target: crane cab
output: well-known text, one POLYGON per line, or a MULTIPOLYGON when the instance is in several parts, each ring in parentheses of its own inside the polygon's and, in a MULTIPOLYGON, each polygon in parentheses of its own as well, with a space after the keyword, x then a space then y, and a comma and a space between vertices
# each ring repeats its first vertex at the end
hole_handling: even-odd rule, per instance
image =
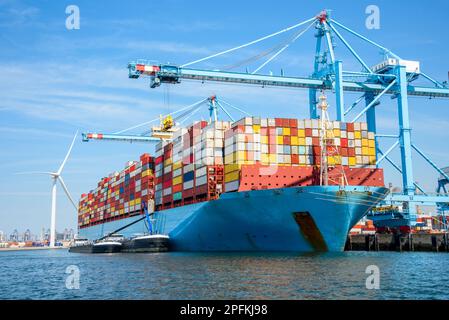
MULTIPOLYGON (((399 65, 404 66, 406 70, 407 78, 410 81, 416 80, 419 76, 421 72, 420 71, 420 61, 402 60, 394 58, 389 58, 385 60, 371 68, 374 73, 379 74, 391 75, 394 74, 394 68, 399 65)), ((394 78, 390 77, 383 77, 379 76, 379 82, 386 83, 391 83, 394 78)))
POLYGON ((177 129, 174 122, 173 117, 169 115, 163 118, 161 114, 160 119, 160 125, 158 126, 153 126, 151 132, 152 137, 163 139, 165 140, 173 138, 173 134, 177 129))

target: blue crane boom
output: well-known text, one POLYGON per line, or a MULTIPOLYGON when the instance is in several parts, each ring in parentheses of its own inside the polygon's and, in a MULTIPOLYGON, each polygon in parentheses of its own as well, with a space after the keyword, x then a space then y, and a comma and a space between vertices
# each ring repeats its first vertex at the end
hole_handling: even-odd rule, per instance
MULTIPOLYGON (((289 77, 281 76, 252 74, 235 72, 217 71, 198 69, 184 68, 172 65, 150 65, 152 72, 139 71, 140 66, 148 67, 135 61, 128 64, 129 74, 129 78, 138 78, 142 76, 151 76, 152 87, 156 87, 163 83, 180 83, 181 79, 205 81, 209 81, 266 86, 275 86, 295 88, 304 88, 320 90, 333 90, 333 80, 323 79, 316 79, 309 77, 289 77)), ((342 86, 344 91, 357 92, 371 92, 378 94, 385 90, 389 85, 370 82, 342 81, 342 86)), ((407 89, 408 95, 415 96, 438 97, 449 98, 449 88, 428 87, 408 85, 407 89)), ((387 78, 386 74, 371 74, 370 76, 373 80, 377 78, 387 78)), ((394 94, 398 91, 392 88, 385 93, 394 94)))

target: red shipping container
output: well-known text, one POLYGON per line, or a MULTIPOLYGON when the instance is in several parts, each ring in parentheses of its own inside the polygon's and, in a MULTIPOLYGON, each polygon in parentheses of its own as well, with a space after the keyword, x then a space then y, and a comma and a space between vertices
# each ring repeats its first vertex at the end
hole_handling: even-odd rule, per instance
POLYGON ((189 155, 184 157, 182 161, 183 161, 183 164, 186 165, 190 164, 194 162, 194 155, 192 154, 189 155))
POLYGON ((294 154, 292 155, 291 156, 291 163, 294 164, 299 164, 299 155, 294 154))
POLYGON ((321 153, 321 147, 317 146, 313 146, 313 155, 320 155, 321 153))
POLYGON ((286 145, 290 145, 291 141, 291 137, 289 136, 284 136, 283 139, 283 144, 286 145))
POLYGON ((183 199, 190 198, 194 196, 195 192, 195 188, 190 188, 192 189, 183 190, 183 199))
POLYGON ((320 146, 320 138, 316 137, 313 137, 312 140, 312 144, 315 146, 320 146))
POLYGON ((341 156, 346 157, 348 156, 348 149, 344 147, 342 147, 341 150, 341 156))
POLYGON ((174 193, 181 192, 183 188, 183 184, 181 183, 182 184, 175 185, 173 186, 172 191, 174 193))
POLYGON ((341 147, 347 148, 348 146, 348 142, 347 138, 342 138, 340 139, 341 147))
POLYGON ((292 128, 297 128, 298 124, 298 123, 297 119, 290 119, 289 122, 289 127, 292 128))
POLYGON ((312 137, 312 129, 310 128, 306 128, 305 131, 305 136, 308 137, 312 137))
POLYGON ((164 189, 168 188, 172 186, 172 180, 166 180, 168 181, 164 181, 163 184, 162 183, 164 189))
POLYGON ((275 126, 278 127, 282 127, 283 125, 283 119, 279 118, 275 118, 275 126))
POLYGON ((354 132, 354 124, 352 123, 346 123, 346 131, 349 132, 354 132))
POLYGON ((291 128, 290 132, 292 133, 289 135, 293 136, 297 136, 298 132, 298 131, 297 127, 293 127, 295 128, 291 128))
POLYGON ((207 194, 208 190, 208 186, 207 184, 205 185, 199 186, 194 189, 196 189, 195 191, 195 195, 197 196, 207 194))
POLYGON ((355 148, 348 148, 348 156, 350 157, 354 157, 355 155, 355 148))

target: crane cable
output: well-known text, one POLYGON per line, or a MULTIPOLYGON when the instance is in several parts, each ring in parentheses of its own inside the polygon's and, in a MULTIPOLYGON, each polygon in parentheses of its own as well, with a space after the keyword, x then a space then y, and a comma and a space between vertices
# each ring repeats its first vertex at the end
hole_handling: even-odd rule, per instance
MULTIPOLYGON (((144 126, 157 121, 161 121, 159 117, 152 120, 142 123, 138 124, 128 128, 114 133, 115 134, 119 134, 144 126)), ((173 112, 170 113, 166 115, 165 116, 177 114, 178 113, 184 111, 188 109, 191 109, 200 104, 208 100, 208 98, 205 98, 190 105, 173 112)))
POLYGON ((314 20, 307 28, 296 33, 286 41, 283 42, 271 48, 256 55, 243 60, 234 64, 224 66, 222 70, 230 70, 252 62, 260 59, 274 52, 277 52, 260 67, 253 72, 254 73, 260 70, 264 66, 272 60, 286 49, 287 49, 290 44, 294 42, 308 30, 311 26, 315 24, 314 20))
POLYGON ((316 17, 307 20, 279 31, 266 36, 260 38, 250 42, 230 49, 211 55, 207 57, 203 58, 184 64, 180 66, 181 68, 189 66, 209 59, 228 53, 232 52, 239 49, 246 47, 264 40, 268 39, 272 37, 283 33, 299 27, 312 21, 316 21, 316 17))

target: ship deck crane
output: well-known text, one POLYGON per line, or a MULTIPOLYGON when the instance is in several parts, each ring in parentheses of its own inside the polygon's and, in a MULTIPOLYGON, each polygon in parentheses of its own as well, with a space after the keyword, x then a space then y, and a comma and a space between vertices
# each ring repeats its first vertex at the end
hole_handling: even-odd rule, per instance
POLYGON ((92 140, 103 141, 129 142, 132 143, 138 142, 149 143, 156 143, 162 140, 171 140, 175 131, 179 129, 179 125, 183 124, 206 105, 209 111, 209 123, 218 120, 218 113, 220 109, 231 121, 235 121, 228 110, 229 107, 243 114, 248 115, 245 111, 216 96, 212 96, 196 102, 188 106, 179 109, 166 115, 162 115, 157 118, 131 127, 114 133, 94 133, 90 132, 82 133, 82 138, 83 142, 88 142, 92 140), (151 130, 138 134, 127 134, 126 132, 136 129, 148 126, 158 120, 160 124, 157 126, 152 126, 151 130))
POLYGON ((414 180, 412 154, 413 149, 427 161, 429 165, 445 178, 449 179, 448 174, 444 172, 419 148, 412 141, 409 113, 409 97, 417 96, 433 98, 449 98, 449 89, 446 83, 439 82, 421 71, 419 62, 404 60, 395 53, 342 24, 331 17, 330 10, 324 10, 319 15, 284 29, 233 48, 181 65, 155 64, 142 59, 128 63, 129 77, 135 79, 144 76, 150 77, 150 88, 155 88, 164 83, 177 84, 184 80, 193 80, 255 85, 265 87, 276 87, 303 88, 309 90, 309 108, 310 118, 315 119, 319 118, 317 107, 317 92, 324 90, 331 90, 335 92, 337 121, 346 121, 347 117, 363 100, 366 106, 349 122, 355 122, 364 115, 368 124, 368 129, 376 134, 377 166, 386 160, 402 175, 403 193, 390 194, 387 200, 393 203, 400 203, 407 208, 407 219, 413 222, 416 217, 416 204, 449 203, 449 196, 425 193, 417 194, 416 189, 424 191, 414 180), (192 65, 247 47, 305 25, 308 27, 296 36, 291 42, 282 47, 253 72, 234 72, 193 68, 192 65), (312 26, 316 29, 316 42, 315 57, 311 76, 287 76, 263 75, 258 72, 273 60, 312 26), (387 95, 394 97, 397 103, 399 130, 397 135, 378 134, 376 126, 376 107, 380 102, 380 98, 387 95), (343 31, 381 50, 385 60, 373 67, 369 66, 343 36, 343 31), (361 65, 362 71, 343 71, 343 62, 337 59, 335 50, 337 38, 361 65), (359 92, 363 95, 348 106, 345 102, 345 92, 359 92), (390 138, 396 140, 387 151, 382 151, 379 146, 379 139, 390 138), (400 147, 401 165, 397 165, 389 156, 396 147, 400 147), (412 83, 419 78, 426 80, 428 85, 416 85, 412 83))

